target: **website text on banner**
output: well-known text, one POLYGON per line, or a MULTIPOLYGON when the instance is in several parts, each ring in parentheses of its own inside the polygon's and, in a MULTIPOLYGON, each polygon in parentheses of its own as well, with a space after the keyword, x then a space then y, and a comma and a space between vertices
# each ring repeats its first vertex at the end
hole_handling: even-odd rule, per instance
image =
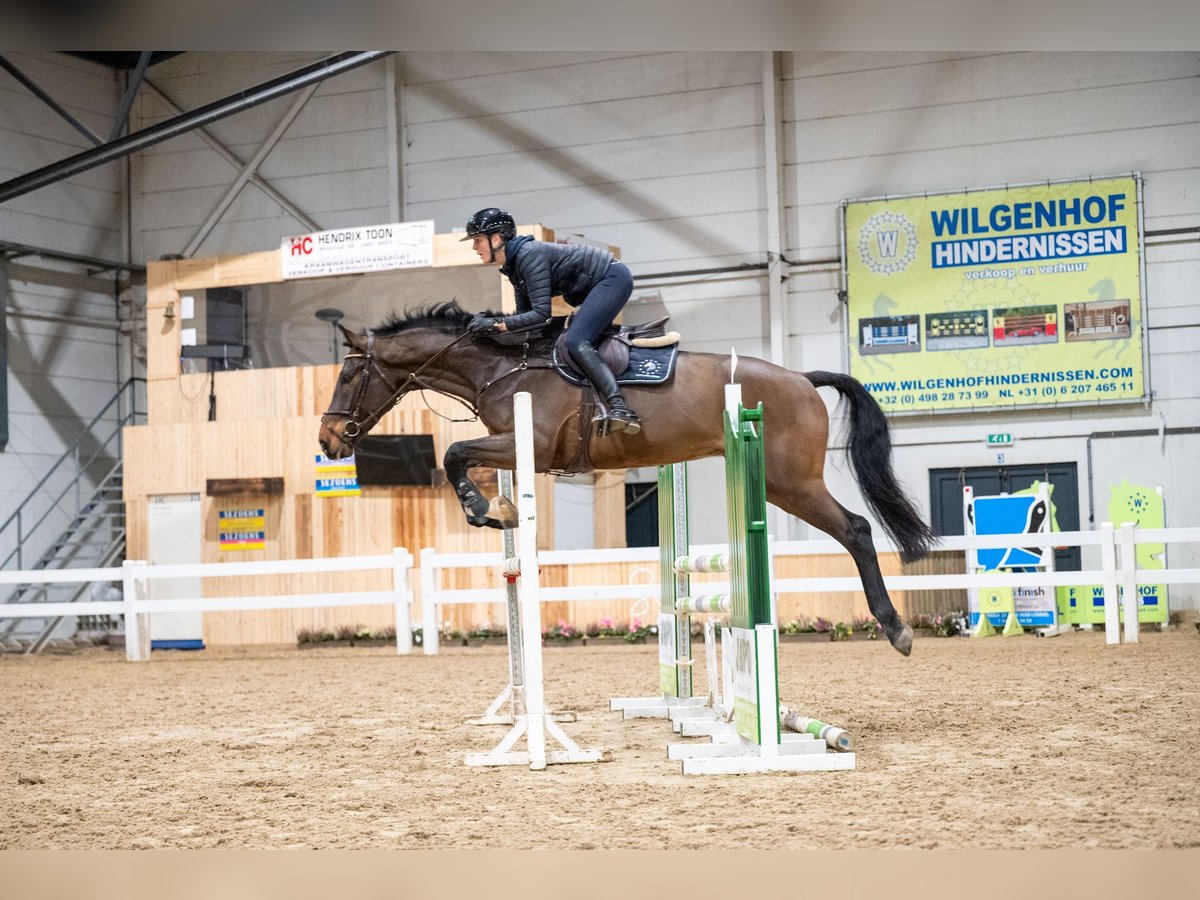
POLYGON ((1145 394, 1143 350, 1139 174, 1093 180, 846 202, 843 208, 850 373, 861 381, 888 413, 1070 405, 1142 400, 1145 394))

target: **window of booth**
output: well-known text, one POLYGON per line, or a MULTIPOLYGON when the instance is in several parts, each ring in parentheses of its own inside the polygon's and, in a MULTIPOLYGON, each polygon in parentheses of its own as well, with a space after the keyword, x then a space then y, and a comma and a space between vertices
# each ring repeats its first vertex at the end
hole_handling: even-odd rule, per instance
POLYGON ((380 324, 390 316, 426 304, 455 300, 468 312, 501 308, 500 278, 493 268, 468 266, 414 269, 182 291, 180 301, 184 372, 332 364, 341 360, 344 350, 337 323, 357 332, 380 324))

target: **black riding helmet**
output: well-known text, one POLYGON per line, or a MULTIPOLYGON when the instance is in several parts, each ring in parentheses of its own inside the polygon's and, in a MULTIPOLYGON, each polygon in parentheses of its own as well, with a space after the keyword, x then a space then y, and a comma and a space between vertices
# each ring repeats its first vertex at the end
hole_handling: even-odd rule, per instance
POLYGON ((470 217, 466 226, 466 234, 460 241, 471 240, 476 234, 499 234, 506 240, 513 238, 516 233, 515 221, 507 211, 493 207, 488 207, 480 210, 470 217))

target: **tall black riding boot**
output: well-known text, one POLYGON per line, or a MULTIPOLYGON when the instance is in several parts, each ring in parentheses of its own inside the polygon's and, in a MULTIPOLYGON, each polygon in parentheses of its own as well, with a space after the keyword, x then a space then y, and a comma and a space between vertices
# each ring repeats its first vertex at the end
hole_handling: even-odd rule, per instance
POLYGON ((609 431, 626 431, 633 435, 640 431, 641 426, 637 415, 626 403, 620 392, 614 375, 602 359, 599 353, 590 343, 585 341, 571 354, 572 358, 587 377, 600 396, 604 398, 609 410, 609 431))

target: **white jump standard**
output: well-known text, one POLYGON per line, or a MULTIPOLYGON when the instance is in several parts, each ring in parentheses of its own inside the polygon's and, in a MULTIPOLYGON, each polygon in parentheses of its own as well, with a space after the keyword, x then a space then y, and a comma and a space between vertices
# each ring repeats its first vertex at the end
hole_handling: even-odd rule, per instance
MULTIPOLYGON (((509 654, 509 682, 482 714, 464 718, 464 724, 475 725, 513 725, 524 711, 524 663, 519 600, 517 586, 519 572, 510 575, 506 570, 506 601, 507 643, 509 654)), ((513 472, 501 469, 498 473, 500 498, 515 509, 515 496, 513 486, 513 472)), ((516 531, 506 528, 503 532, 503 561, 516 561, 516 531)), ((576 722, 576 714, 556 712, 551 714, 556 722, 576 722)), ((434 588, 431 583, 426 590, 432 592, 434 588)))
POLYGON ((490 752, 469 754, 464 761, 471 766, 527 765, 534 770, 545 769, 548 764, 557 764, 611 761, 613 755, 607 750, 582 749, 566 735, 546 709, 544 701, 539 586, 539 567, 537 555, 537 516, 531 398, 528 392, 519 392, 514 397, 514 411, 517 469, 518 519, 517 557, 505 558, 504 573, 517 577, 519 603, 521 684, 513 677, 514 725, 502 741, 490 752), (546 732, 562 746, 562 750, 546 750, 546 732), (513 750, 524 736, 527 750, 513 750))

